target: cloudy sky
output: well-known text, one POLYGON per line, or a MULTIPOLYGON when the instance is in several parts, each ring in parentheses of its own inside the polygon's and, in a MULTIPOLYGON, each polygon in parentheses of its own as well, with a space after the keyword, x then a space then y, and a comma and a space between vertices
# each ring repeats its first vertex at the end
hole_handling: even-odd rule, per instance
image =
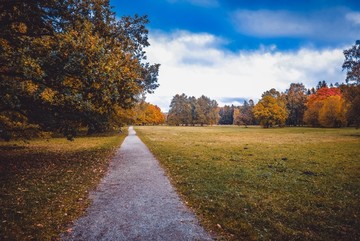
POLYGON ((354 44, 356 39, 360 39, 360 0, 304 0, 294 1, 282 0, 276 1, 258 0, 118 0, 110 0, 118 16, 139 14, 148 16, 151 23, 147 26, 150 31, 149 38, 151 46, 146 49, 149 62, 162 64, 158 80, 160 85, 154 94, 147 96, 147 101, 157 105, 164 111, 168 110, 171 99, 176 94, 185 94, 198 97, 205 95, 218 101, 219 105, 232 104, 241 105, 244 99, 253 99, 257 101, 263 92, 272 88, 284 92, 293 83, 302 83, 308 88, 314 87, 320 81, 324 80, 329 83, 344 82, 345 75, 341 67, 344 59, 343 50, 354 44))

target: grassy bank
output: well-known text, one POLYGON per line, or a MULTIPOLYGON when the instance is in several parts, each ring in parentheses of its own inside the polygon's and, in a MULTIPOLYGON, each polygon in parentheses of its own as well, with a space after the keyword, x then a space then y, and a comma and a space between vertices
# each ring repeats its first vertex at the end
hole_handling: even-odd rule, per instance
POLYGON ((294 128, 272 129, 233 127, 136 127, 138 134, 158 158, 171 177, 173 183, 187 202, 195 211, 209 230, 214 230, 226 239, 235 240, 360 240, 360 130, 350 129, 330 129, 294 128))
POLYGON ((114 153, 115 148, 119 146, 127 134, 90 137, 80 137, 71 142, 63 138, 57 138, 45 140, 34 140, 29 143, 19 142, 0 142, 0 240, 54 240, 59 239, 59 234, 65 231, 67 226, 82 214, 89 203, 88 192, 94 188, 106 171, 110 158, 114 153))

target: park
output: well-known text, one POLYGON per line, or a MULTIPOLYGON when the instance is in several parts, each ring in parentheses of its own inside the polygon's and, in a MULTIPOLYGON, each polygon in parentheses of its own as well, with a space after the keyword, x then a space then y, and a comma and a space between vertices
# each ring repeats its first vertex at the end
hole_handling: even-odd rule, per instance
POLYGON ((1 0, 0 5, 0 240, 292 240, 360 240, 360 42, 359 38, 360 10, 358 1, 346 0, 337 3, 314 0, 293 2, 291 6, 285 2, 196 0, 127 1, 109 0, 50 0, 28 1, 1 0))

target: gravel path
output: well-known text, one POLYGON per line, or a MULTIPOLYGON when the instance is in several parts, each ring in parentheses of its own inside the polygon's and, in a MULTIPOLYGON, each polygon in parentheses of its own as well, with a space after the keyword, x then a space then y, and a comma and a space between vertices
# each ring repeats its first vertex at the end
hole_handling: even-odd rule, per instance
POLYGON ((93 202, 88 209, 86 215, 75 222, 72 232, 63 236, 63 240, 162 240, 212 240, 211 236, 200 227, 194 215, 183 204, 157 161, 142 141, 136 136, 136 132, 130 126, 128 135, 112 161, 108 172, 96 190, 89 195, 93 202))

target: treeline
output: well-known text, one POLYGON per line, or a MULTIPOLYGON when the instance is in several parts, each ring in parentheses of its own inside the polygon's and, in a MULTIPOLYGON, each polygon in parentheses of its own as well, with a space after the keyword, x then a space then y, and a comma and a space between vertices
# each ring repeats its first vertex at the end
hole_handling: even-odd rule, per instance
POLYGON ((275 89, 271 89, 263 93, 259 102, 255 105, 252 100, 244 101, 243 106, 230 106, 218 107, 216 101, 211 100, 207 97, 203 96, 198 99, 194 97, 188 97, 184 94, 175 96, 171 102, 168 120, 169 125, 209 124, 234 125, 254 125, 259 124, 266 128, 276 126, 299 126, 306 125, 316 127, 329 127, 360 126, 360 41, 357 41, 355 45, 349 49, 344 51, 345 59, 344 63, 342 67, 347 71, 346 84, 330 84, 330 86, 324 81, 319 82, 316 88, 306 89, 302 83, 292 83, 289 88, 283 94, 275 89))
POLYGON ((7 140, 19 136, 30 136, 42 131, 60 132, 70 139, 76 135, 77 130, 86 128, 89 133, 106 131, 115 127, 123 125, 121 121, 128 111, 136 105, 144 94, 149 93, 158 87, 157 80, 159 64, 152 65, 147 62, 144 47, 149 46, 148 40, 147 17, 138 16, 117 18, 112 10, 108 0, 88 0, 84 1, 62 0, 14 1, 10 0, 3 0, 0 6, 0 138, 7 140))
POLYGON ((125 124, 130 125, 160 125, 165 123, 166 119, 165 115, 164 114, 159 107, 150 103, 148 103, 143 100, 142 100, 132 108, 128 109, 124 109, 120 110, 117 114, 117 118, 116 119, 119 123, 117 124, 121 125, 125 124))
POLYGON ((219 118, 218 111, 218 105, 216 101, 209 98, 204 95, 198 98, 193 97, 189 97, 184 94, 180 95, 175 95, 172 100, 170 105, 170 109, 168 114, 167 121, 169 125, 212 125, 217 124, 219 118))
MULTIPOLYGON (((218 107, 217 104, 210 107, 211 111, 203 111, 203 108, 197 104, 197 100, 204 99, 211 101, 208 97, 203 96, 198 99, 192 97, 188 97, 184 94, 175 96, 172 101, 169 112, 168 121, 168 125, 212 125, 216 124, 223 125, 260 125, 266 128, 277 126, 281 127, 286 126, 302 126, 304 125, 316 127, 332 127, 359 126, 360 122, 360 89, 358 85, 341 85, 337 87, 328 87, 326 83, 322 82, 316 89, 308 90, 300 83, 293 83, 285 93, 272 89, 263 93, 262 97, 256 105, 252 100, 244 101, 243 106, 230 106, 218 107)), ((210 106, 209 104, 204 106, 210 106)))

